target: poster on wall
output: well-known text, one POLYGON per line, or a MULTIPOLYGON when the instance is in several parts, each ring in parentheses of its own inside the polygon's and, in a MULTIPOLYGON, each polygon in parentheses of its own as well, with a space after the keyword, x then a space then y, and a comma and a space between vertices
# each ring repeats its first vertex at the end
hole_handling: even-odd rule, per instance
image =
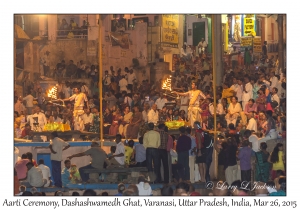
POLYGON ((244 34, 245 36, 253 33, 255 30, 254 26, 255 22, 255 15, 247 14, 249 15, 245 15, 244 22, 244 34))
POLYGON ((252 46, 252 37, 241 37, 241 47, 247 47, 252 46))
POLYGON ((179 19, 179 15, 171 15, 167 14, 169 15, 162 15, 162 42, 164 43, 168 43, 173 44, 177 49, 179 41, 178 35, 179 19))
POLYGON ((109 35, 112 46, 119 46, 123 49, 129 49, 129 34, 125 34, 115 33, 111 32, 110 34, 109 32, 109 35))
POLYGON ((257 37, 253 38, 253 52, 259 53, 262 52, 261 37, 257 37))

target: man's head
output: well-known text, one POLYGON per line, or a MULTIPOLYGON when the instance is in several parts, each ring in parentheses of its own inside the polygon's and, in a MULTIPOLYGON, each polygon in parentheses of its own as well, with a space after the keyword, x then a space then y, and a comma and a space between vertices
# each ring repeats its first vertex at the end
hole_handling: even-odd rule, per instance
POLYGON ((194 91, 196 88, 197 87, 195 82, 193 82, 191 83, 191 87, 194 91))
POLYGON ((132 148, 134 147, 134 141, 133 140, 129 140, 128 142, 128 146, 132 148))
POLYGON ((39 159, 38 164, 39 165, 44 165, 44 159, 39 159))
POLYGON ((124 184, 123 183, 119 183, 118 186, 118 193, 123 193, 126 188, 124 184))
POLYGON ((95 191, 91 189, 88 189, 84 191, 83 196, 97 196, 97 195, 95 191))
POLYGON ((31 127, 29 123, 25 124, 25 129, 26 131, 30 131, 31 129, 31 127))
POLYGON ((252 134, 251 130, 247 130, 249 129, 245 130, 244 135, 243 136, 244 140, 248 140, 249 138, 252 134))
POLYGON ((186 133, 189 134, 191 134, 191 129, 192 131, 191 127, 187 127, 186 129, 186 133))
POLYGON ((145 180, 145 176, 144 175, 140 175, 138 178, 138 183, 143 182, 147 181, 145 180))
POLYGON ((184 126, 181 126, 179 129, 179 130, 181 134, 185 134, 186 130, 184 126))
POLYGON ((160 123, 158 126, 158 129, 163 130, 164 130, 165 124, 164 123, 160 123))
POLYGON ((199 121, 195 121, 194 124, 194 129, 197 129, 195 130, 200 129, 201 129, 201 125, 199 121))
POLYGON ((71 165, 71 161, 67 159, 67 160, 64 161, 65 167, 68 169, 70 169, 71 165))
POLYGON ((77 94, 80 92, 80 88, 78 87, 74 87, 73 90, 74 93, 77 94))
POLYGON ((154 104, 153 103, 152 108, 155 112, 157 110, 157 106, 158 105, 154 104))
POLYGON ((272 94, 274 95, 278 93, 278 89, 275 87, 273 87, 272 90, 272 94))
POLYGON ((37 106, 35 107, 35 111, 38 115, 39 114, 41 110, 39 106, 37 106))
POLYGON ((139 106, 137 105, 135 106, 134 107, 134 111, 135 113, 139 112, 139 106))
POLYGON ((92 141, 91 146, 92 147, 99 147, 100 146, 98 142, 94 141, 92 141))
POLYGON ((85 108, 84 110, 87 115, 91 114, 90 113, 90 109, 89 108, 85 108))
POLYGON ((21 159, 28 159, 28 157, 26 153, 24 153, 23 155, 22 153, 21 159))
POLYGON ((154 128, 154 124, 153 123, 149 123, 148 126, 149 130, 153 130, 154 128))
POLYGON ((116 143, 119 144, 117 143, 121 142, 122 136, 119 134, 117 134, 116 137, 116 143))
POLYGON ((189 184, 188 184, 184 182, 179 182, 181 183, 177 184, 175 192, 175 196, 179 196, 188 194, 189 192, 189 188, 190 188, 189 184))
POLYGON ((248 118, 249 119, 250 119, 254 118, 254 112, 252 111, 250 111, 247 116, 248 118))
POLYGON ((54 138, 58 137, 58 135, 57 131, 55 131, 51 133, 52 138, 54 138))

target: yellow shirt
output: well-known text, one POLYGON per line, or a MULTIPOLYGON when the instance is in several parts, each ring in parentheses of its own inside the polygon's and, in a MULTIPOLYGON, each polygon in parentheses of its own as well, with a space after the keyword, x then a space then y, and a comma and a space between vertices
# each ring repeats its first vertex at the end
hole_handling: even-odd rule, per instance
POLYGON ((133 148, 129 147, 130 146, 125 146, 125 164, 129 164, 128 165, 130 164, 130 160, 133 152, 133 148))
POLYGON ((235 96, 234 95, 231 91, 234 89, 228 88, 227 89, 223 89, 222 96, 222 98, 227 98, 227 102, 230 103, 231 101, 231 96, 235 96))
POLYGON ((285 171, 283 160, 283 151, 279 151, 278 154, 279 161, 275 163, 273 163, 273 166, 272 170, 280 170, 285 171))
POLYGON ((146 150, 149 146, 149 148, 158 148, 160 146, 161 142, 160 135, 157 131, 151 130, 144 134, 143 143, 143 144, 146 150))

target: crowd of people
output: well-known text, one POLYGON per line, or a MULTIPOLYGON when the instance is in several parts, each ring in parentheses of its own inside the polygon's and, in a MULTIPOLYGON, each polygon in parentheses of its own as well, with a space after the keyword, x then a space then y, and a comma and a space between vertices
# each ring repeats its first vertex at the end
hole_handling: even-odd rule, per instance
MULTIPOLYGON (((100 121, 103 120, 103 128, 104 134, 116 137, 116 147, 111 147, 111 154, 106 154, 94 141, 88 151, 70 156, 65 162, 65 169, 60 170, 61 157, 52 159, 58 162, 52 174, 56 186, 65 186, 70 182, 88 182, 88 177, 83 173, 83 169, 121 166, 131 167, 138 166, 147 167, 148 172, 152 172, 156 175, 155 183, 190 183, 210 181, 209 172, 212 147, 218 152, 218 179, 230 185, 236 185, 239 192, 244 193, 240 183, 251 181, 252 164, 254 159, 256 176, 254 180, 264 184, 273 181, 270 185, 275 186, 280 194, 285 188, 285 157, 282 144, 278 144, 270 155, 266 150, 268 140, 286 137, 286 70, 278 69, 275 64, 267 65, 265 57, 259 60, 254 60, 244 65, 236 62, 232 58, 232 65, 225 65, 224 70, 223 85, 217 87, 217 106, 215 111, 213 104, 213 90, 211 64, 211 60, 208 54, 203 53, 198 56, 192 57, 187 61, 183 58, 172 77, 171 85, 176 94, 180 96, 179 100, 162 91, 162 79, 151 84, 147 79, 139 83, 133 70, 126 67, 123 72, 121 68, 116 71, 112 67, 105 71, 103 79, 103 110, 99 110, 100 106, 99 96, 92 93, 91 89, 98 86, 96 78, 91 77, 90 84, 75 82, 71 83, 67 81, 58 83, 57 97, 65 102, 65 107, 51 103, 45 103, 45 92, 37 83, 24 98, 15 96, 15 137, 20 138, 30 137, 32 129, 37 129, 36 121, 41 131, 46 124, 57 123, 68 124, 72 130, 89 131, 99 133, 100 127, 100 121), (218 139, 208 147, 202 134, 214 128, 213 116, 216 111, 217 118, 218 139), (184 121, 189 122, 189 127, 179 127, 180 136, 168 135, 167 121, 184 121), (93 163, 77 170, 75 165, 72 170, 71 158, 79 158, 85 155, 90 155, 93 163), (199 90, 196 106, 199 114, 191 115, 191 101, 194 100, 190 93, 199 90), (135 145, 133 139, 139 139, 139 144, 135 145), (99 112, 103 112, 103 119, 100 118, 99 112), (68 101, 75 100, 75 105, 68 101), (126 139, 123 144, 122 139, 126 139)), ((27 176, 37 177, 38 169, 31 161, 25 163, 28 158, 22 155, 23 175, 28 169, 27 176)), ((33 183, 29 185, 35 187, 45 186, 49 181, 43 176, 37 186, 33 183)), ((66 149, 69 145, 61 143, 60 149, 66 149)), ((101 179, 105 180, 105 175, 101 174, 101 179)), ((184 190, 185 194, 189 194, 190 190, 184 190)), ((76 70, 77 77, 82 74, 76 70)), ((53 156, 55 151, 51 149, 53 156)), ((169 188, 164 190, 170 192, 169 188)))

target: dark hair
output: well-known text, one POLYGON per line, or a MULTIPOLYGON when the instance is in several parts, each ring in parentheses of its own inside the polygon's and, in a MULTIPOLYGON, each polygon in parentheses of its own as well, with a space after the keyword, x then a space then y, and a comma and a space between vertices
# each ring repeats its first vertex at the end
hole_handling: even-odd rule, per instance
POLYGON ((54 196, 63 196, 63 192, 58 190, 58 192, 57 190, 54 194, 54 196))
POLYGON ((101 195, 104 196, 108 196, 109 195, 108 192, 105 191, 104 193, 103 191, 101 195))
POLYGON ((273 163, 277 163, 279 160, 279 156, 278 155, 279 151, 279 147, 281 147, 284 145, 281 143, 277 143, 277 144, 274 149, 271 155, 271 162, 273 163))
POLYGON ((165 125, 164 123, 160 123, 158 126, 159 129, 164 129, 165 125))
POLYGON ((80 196, 80 194, 76 191, 75 190, 72 194, 72 196, 80 196))
POLYGON ((140 175, 138 178, 138 183, 143 182, 147 181, 145 180, 145 176, 144 175, 140 175))
POLYGON ((129 140, 128 142, 128 146, 132 148, 133 148, 134 144, 134 141, 133 140, 129 140))
POLYGON ((273 112, 271 110, 267 110, 266 113, 267 116, 272 117, 273 112))
POLYGON ((123 193, 123 192, 126 188, 124 184, 123 183, 119 183, 118 186, 118 191, 119 193, 123 193))
POLYGON ((278 89, 275 87, 272 88, 274 89, 276 93, 278 93, 278 89))
POLYGON ((270 187, 271 188, 275 188, 275 184, 273 180, 272 182, 271 180, 267 182, 266 181, 266 186, 270 187))
POLYGON ((173 188, 170 186, 166 185, 162 187, 161 190, 161 195, 164 196, 173 196, 173 188))
POLYGON ((31 152, 27 152, 26 155, 27 153, 27 157, 30 161, 31 163, 33 160, 33 156, 31 152))
POLYGON ((91 189, 88 189, 84 191, 83 196, 96 196, 97 195, 95 191, 91 189))
POLYGON ((164 129, 165 132, 168 132, 169 130, 167 126, 165 126, 164 129))
POLYGON ((277 170, 276 173, 277 177, 280 176, 284 176, 285 175, 283 171, 281 170, 277 170))
POLYGON ((178 185, 177 183, 176 190, 178 189, 182 189, 186 191, 187 192, 189 192, 190 186, 190 185, 184 182, 180 182, 178 185))
POLYGON ((32 162, 29 162, 25 165, 28 166, 34 166, 32 162))
POLYGON ((251 101, 253 103, 255 103, 254 99, 249 99, 249 103, 251 101))
POLYGON ((22 193, 22 196, 33 196, 33 195, 30 191, 26 191, 22 193))
POLYGON ((267 144, 264 142, 263 141, 260 145, 260 147, 264 150, 268 149, 267 148, 267 144))
POLYGON ((186 128, 183 126, 182 125, 179 129, 180 133, 183 134, 186 132, 186 128))
POLYGON ((234 130, 235 128, 234 124, 232 123, 231 122, 228 126, 228 127, 230 130, 234 130))
POLYGON ((231 99, 232 101, 232 98, 235 98, 237 102, 238 100, 239 99, 235 96, 232 96, 231 99))
POLYGON ((190 127, 186 127, 186 132, 187 134, 191 134, 191 128, 190 127))
POLYGON ((116 136, 116 140, 117 139, 121 140, 122 138, 123 137, 119 134, 117 134, 116 136))
POLYGON ((244 137, 249 138, 252 134, 251 130, 247 129, 246 131, 245 129, 244 136, 244 137))
POLYGON ((44 164, 44 159, 39 159, 38 163, 40 164, 44 164))
POLYGON ((243 148, 244 147, 248 147, 249 145, 249 141, 248 140, 244 140, 242 143, 243 148))
POLYGON ((278 184, 280 184, 280 190, 284 191, 285 193, 286 191, 286 177, 280 177, 278 181, 278 184))
POLYGON ((22 154, 21 159, 27 159, 27 154, 22 154))
POLYGON ((148 126, 149 129, 152 130, 154 129, 154 124, 153 123, 149 123, 148 126))
POLYGON ((68 162, 72 162, 68 159, 64 161, 64 164, 67 164, 68 162))
POLYGON ((231 185, 232 189, 231 187, 232 191, 234 189, 240 190, 246 192, 249 190, 250 190, 250 186, 247 186, 246 189, 243 185, 242 187, 242 182, 239 180, 234 181, 231 185))
POLYGON ((50 134, 54 137, 58 137, 58 135, 57 131, 55 131, 50 134))
POLYGON ((139 137, 139 143, 142 144, 143 144, 143 137, 139 137))

